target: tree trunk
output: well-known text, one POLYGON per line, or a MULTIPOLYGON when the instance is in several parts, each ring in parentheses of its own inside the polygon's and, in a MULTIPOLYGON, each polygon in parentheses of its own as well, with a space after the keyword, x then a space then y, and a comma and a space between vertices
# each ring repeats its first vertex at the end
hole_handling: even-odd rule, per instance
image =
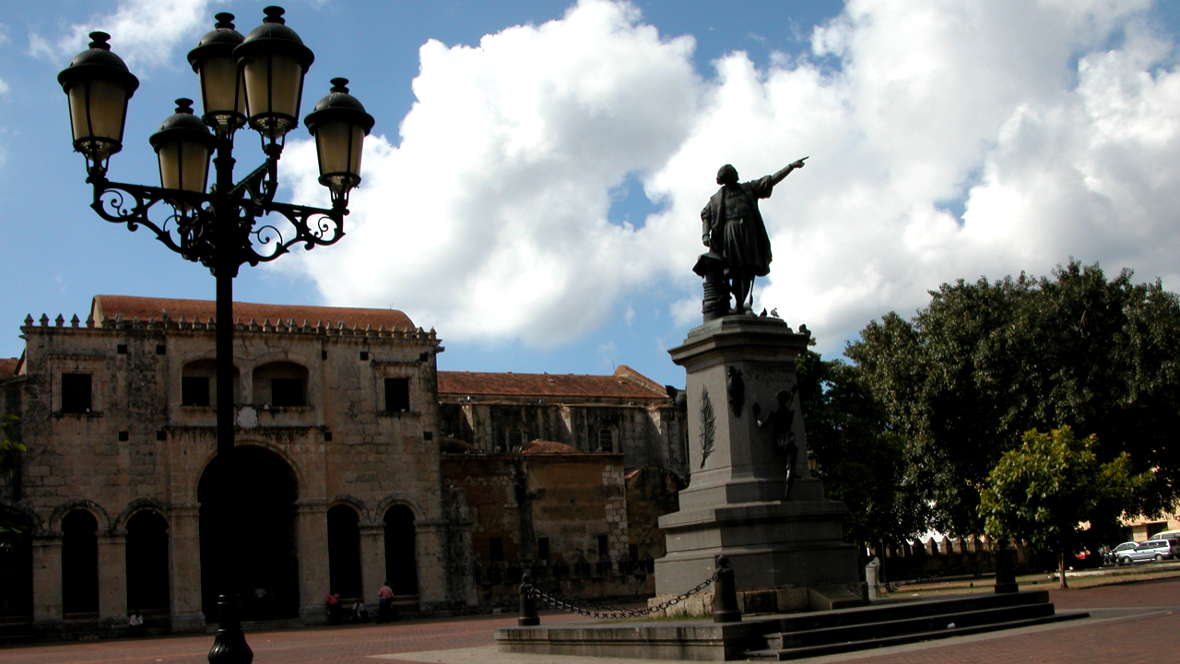
POLYGON ((1059 588, 1064 589, 1068 588, 1066 576, 1065 553, 1064 551, 1058 553, 1058 567, 1060 583, 1059 588))

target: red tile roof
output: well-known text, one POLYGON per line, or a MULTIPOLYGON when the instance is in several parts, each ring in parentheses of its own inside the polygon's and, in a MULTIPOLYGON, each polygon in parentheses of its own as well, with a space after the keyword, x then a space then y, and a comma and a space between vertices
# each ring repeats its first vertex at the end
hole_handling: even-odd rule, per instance
POLYGON ((15 374, 19 363, 19 358, 0 358, 0 379, 11 377, 15 374))
POLYGON ((525 397, 598 397, 652 400, 668 398, 666 389, 622 364, 613 375, 541 374, 438 371, 438 391, 440 396, 525 397))
MULTIPOLYGON (((305 321, 314 326, 321 322, 326 326, 337 327, 342 321, 347 328, 397 329, 412 330, 416 328, 407 315, 399 310, 296 305, 282 305, 234 302, 234 321, 240 323, 294 320, 296 325, 302 325, 305 321)), ((118 316, 123 320, 160 320, 166 312, 170 320, 205 321, 215 318, 215 302, 206 300, 155 298, 114 295, 98 295, 93 298, 90 315, 98 325, 105 319, 118 316)))

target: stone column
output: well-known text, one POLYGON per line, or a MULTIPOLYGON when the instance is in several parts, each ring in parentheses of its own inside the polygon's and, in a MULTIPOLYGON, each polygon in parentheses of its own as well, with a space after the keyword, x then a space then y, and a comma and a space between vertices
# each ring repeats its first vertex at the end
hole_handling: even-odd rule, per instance
POLYGON ((125 626, 128 614, 127 599, 126 556, 126 531, 121 531, 113 534, 105 534, 99 535, 97 544, 98 552, 99 619, 100 623, 113 626, 125 626))
POLYGON ((199 631, 205 629, 205 616, 202 609, 202 595, 199 526, 199 509, 197 505, 174 505, 168 514, 170 536, 169 541, 171 624, 173 632, 184 632, 199 631))
POLYGON ((322 597, 328 592, 330 584, 327 521, 327 502, 321 499, 317 500, 302 500, 297 502, 296 531, 296 546, 298 558, 300 601, 300 617, 303 622, 309 624, 319 624, 327 621, 322 597))
POLYGON ((420 521, 416 522, 415 553, 418 580, 419 602, 424 607, 446 603, 447 598, 446 559, 445 523, 438 521, 420 521))
POLYGON ((383 525, 360 525, 360 551, 362 574, 362 596, 365 603, 373 614, 378 603, 377 591, 385 578, 385 562, 384 529, 383 525))
POLYGON ((33 618, 35 623, 60 623, 63 619, 62 578, 62 540, 59 532, 51 535, 34 537, 32 543, 33 569, 33 618))

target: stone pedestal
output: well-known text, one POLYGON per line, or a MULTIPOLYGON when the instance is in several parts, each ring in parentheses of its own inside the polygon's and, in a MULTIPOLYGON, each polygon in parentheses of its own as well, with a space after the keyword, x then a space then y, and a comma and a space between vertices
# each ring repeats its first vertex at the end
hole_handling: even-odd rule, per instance
POLYGON ((721 553, 729 557, 738 591, 777 588, 807 588, 820 592, 846 593, 859 583, 855 546, 843 541, 844 504, 826 499, 821 481, 809 473, 803 416, 796 391, 796 359, 806 348, 810 335, 795 333, 780 319, 733 315, 711 320, 691 331, 683 345, 669 350, 674 362, 686 368, 687 380, 690 483, 679 495, 679 511, 660 518, 659 524, 666 534, 667 555, 655 562, 656 595, 669 595, 687 591, 712 573, 714 556, 721 553), (788 482, 788 460, 794 457, 788 482))

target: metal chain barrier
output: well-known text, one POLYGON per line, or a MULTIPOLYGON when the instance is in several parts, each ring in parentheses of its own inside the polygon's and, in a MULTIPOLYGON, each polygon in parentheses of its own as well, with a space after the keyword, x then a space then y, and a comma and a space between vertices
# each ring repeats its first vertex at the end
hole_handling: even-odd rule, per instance
POLYGON ((717 580, 718 574, 716 570, 712 575, 690 589, 655 605, 641 608, 598 607, 594 608, 579 606, 547 593, 531 583, 522 583, 520 589, 525 595, 542 600, 551 607, 575 613, 595 619, 611 619, 643 617, 657 613, 677 605, 694 595, 698 594, 717 580))

